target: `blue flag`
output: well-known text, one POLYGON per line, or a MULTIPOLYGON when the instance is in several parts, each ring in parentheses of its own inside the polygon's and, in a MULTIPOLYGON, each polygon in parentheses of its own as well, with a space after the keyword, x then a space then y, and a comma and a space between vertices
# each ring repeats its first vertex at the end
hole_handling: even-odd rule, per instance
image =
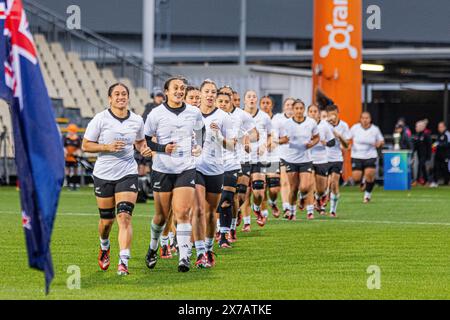
POLYGON ((47 294, 54 274, 50 250, 50 241, 60 193, 64 177, 64 153, 59 130, 56 123, 51 101, 48 95, 38 62, 37 53, 28 24, 21 0, 0 0, 0 65, 0 97, 6 100, 10 104, 15 144, 15 158, 20 186, 20 195, 22 214, 22 222, 25 234, 29 266, 45 272, 45 286, 47 294))

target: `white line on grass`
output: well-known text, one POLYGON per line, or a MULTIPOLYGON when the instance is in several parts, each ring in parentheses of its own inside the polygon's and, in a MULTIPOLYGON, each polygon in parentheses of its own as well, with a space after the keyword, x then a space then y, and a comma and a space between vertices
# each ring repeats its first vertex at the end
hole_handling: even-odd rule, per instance
MULTIPOLYGON (((445 226, 450 226, 450 223, 440 222, 401 221, 390 221, 384 220, 380 221, 376 220, 359 220, 351 219, 333 218, 328 219, 317 219, 313 221, 299 220, 295 220, 298 222, 308 223, 317 221, 318 222, 336 222, 351 223, 374 224, 411 225, 423 225, 428 226, 426 225, 445 226)), ((67 212, 66 212, 56 214, 59 216, 86 216, 97 217, 96 213, 67 212)), ((15 212, 5 211, 0 211, 0 214, 6 214, 15 215, 19 216, 19 213, 15 212)), ((150 215, 135 215, 134 213, 133 217, 146 218, 150 218, 150 215)), ((256 218, 252 216, 252 220, 256 220, 256 218)), ((284 220, 277 220, 282 221, 289 222, 284 220)))

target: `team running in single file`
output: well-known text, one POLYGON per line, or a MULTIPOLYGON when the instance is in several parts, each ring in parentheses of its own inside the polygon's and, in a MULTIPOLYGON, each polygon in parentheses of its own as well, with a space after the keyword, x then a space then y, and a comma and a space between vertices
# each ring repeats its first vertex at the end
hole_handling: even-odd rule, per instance
POLYGON ((132 240, 132 215, 137 198, 138 184, 138 166, 134 157, 135 149, 142 157, 151 158, 151 179, 154 197, 154 215, 151 221, 150 241, 145 263, 148 268, 155 269, 158 258, 172 258, 172 253, 178 252, 178 272, 186 272, 193 268, 213 268, 216 263, 214 243, 221 249, 229 249, 237 239, 237 227, 243 224, 241 232, 251 232, 251 216, 255 215, 257 225, 262 228, 267 224, 270 210, 274 219, 298 220, 298 212, 305 211, 306 220, 314 219, 315 213, 336 219, 340 194, 339 190, 344 163, 343 152, 351 148, 352 176, 354 182, 359 183, 364 192, 363 203, 369 203, 374 189, 378 150, 385 143, 378 127, 372 124, 369 112, 362 112, 359 123, 350 128, 339 116, 339 107, 332 104, 321 108, 314 104, 308 106, 300 99, 288 98, 283 102, 282 113, 273 114, 274 102, 268 95, 258 99, 257 91, 249 90, 244 93, 242 108, 239 94, 229 86, 218 87, 214 81, 206 80, 197 87, 189 85, 185 77, 170 77, 164 84, 165 101, 150 112, 144 124, 143 118, 129 110, 129 91, 126 85, 117 82, 108 89, 109 108, 97 114, 88 124, 82 143, 83 151, 98 154, 93 173, 94 189, 100 216, 98 228, 100 243, 98 263, 102 271, 110 267, 110 233, 115 221, 118 225, 119 262, 118 275, 129 275, 128 265, 132 240), (277 206, 280 198, 282 207, 277 206))

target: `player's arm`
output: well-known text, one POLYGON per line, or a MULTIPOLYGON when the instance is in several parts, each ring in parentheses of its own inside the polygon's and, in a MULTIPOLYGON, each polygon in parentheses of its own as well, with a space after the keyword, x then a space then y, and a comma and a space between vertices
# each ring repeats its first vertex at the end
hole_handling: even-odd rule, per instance
POLYGON ((84 152, 95 153, 100 153, 98 152, 106 153, 110 153, 119 152, 123 150, 126 144, 122 141, 114 141, 113 143, 109 144, 99 144, 98 142, 90 141, 85 138, 84 137, 82 144, 82 149, 84 152))
POLYGON ((165 144, 161 144, 155 141, 154 137, 149 136, 145 135, 145 140, 143 140, 150 149, 150 150, 154 152, 171 154, 175 149, 176 148, 176 144, 172 142, 165 144))
POLYGON ((252 143, 259 141, 260 137, 258 130, 257 130, 255 126, 253 129, 252 129, 248 132, 249 142, 252 143))
POLYGON ((272 136, 271 133, 268 133, 267 136, 267 138, 265 142, 263 141, 262 143, 260 140, 260 143, 258 147, 258 152, 259 156, 262 156, 266 152, 269 147, 271 143, 272 136))
POLYGON ((384 146, 384 142, 385 143, 383 135, 382 135, 380 130, 378 128, 377 132, 376 145, 375 143, 376 148, 380 148, 384 146))
POLYGON ((233 126, 231 118, 232 117, 226 116, 222 124, 222 125, 221 129, 217 124, 213 123, 212 122, 211 127, 214 131, 218 139, 219 144, 221 142, 222 147, 230 151, 234 151, 237 142, 237 138, 233 132, 233 126))
POLYGON ((141 140, 135 141, 135 143, 134 145, 137 151, 140 152, 143 157, 150 157, 152 156, 152 152, 151 148, 149 148, 145 139, 143 139, 141 140))
POLYGON ((343 135, 339 134, 335 129, 333 132, 335 137, 336 137, 344 149, 348 149, 350 145, 350 139, 345 139, 343 135))
POLYGON ((383 147, 385 142, 383 141, 385 140, 379 140, 381 141, 377 141, 375 145, 377 147, 375 148, 379 148, 383 147))
POLYGON ((320 139, 320 135, 319 134, 315 134, 317 135, 312 136, 311 140, 306 146, 307 149, 309 149, 316 145, 318 142, 319 144, 320 139))
POLYGON ((279 139, 279 144, 281 145, 288 144, 289 142, 289 137, 286 135, 282 135, 284 136, 280 136, 279 139))

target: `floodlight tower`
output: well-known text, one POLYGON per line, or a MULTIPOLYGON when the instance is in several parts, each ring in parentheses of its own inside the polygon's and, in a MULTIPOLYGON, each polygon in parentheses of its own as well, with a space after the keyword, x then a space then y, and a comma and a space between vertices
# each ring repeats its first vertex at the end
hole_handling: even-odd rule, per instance
POLYGON ((152 72, 144 72, 144 85, 147 89, 151 91, 153 90, 154 54, 154 45, 155 23, 155 0, 143 0, 143 30, 142 35, 143 57, 144 66, 152 72))

